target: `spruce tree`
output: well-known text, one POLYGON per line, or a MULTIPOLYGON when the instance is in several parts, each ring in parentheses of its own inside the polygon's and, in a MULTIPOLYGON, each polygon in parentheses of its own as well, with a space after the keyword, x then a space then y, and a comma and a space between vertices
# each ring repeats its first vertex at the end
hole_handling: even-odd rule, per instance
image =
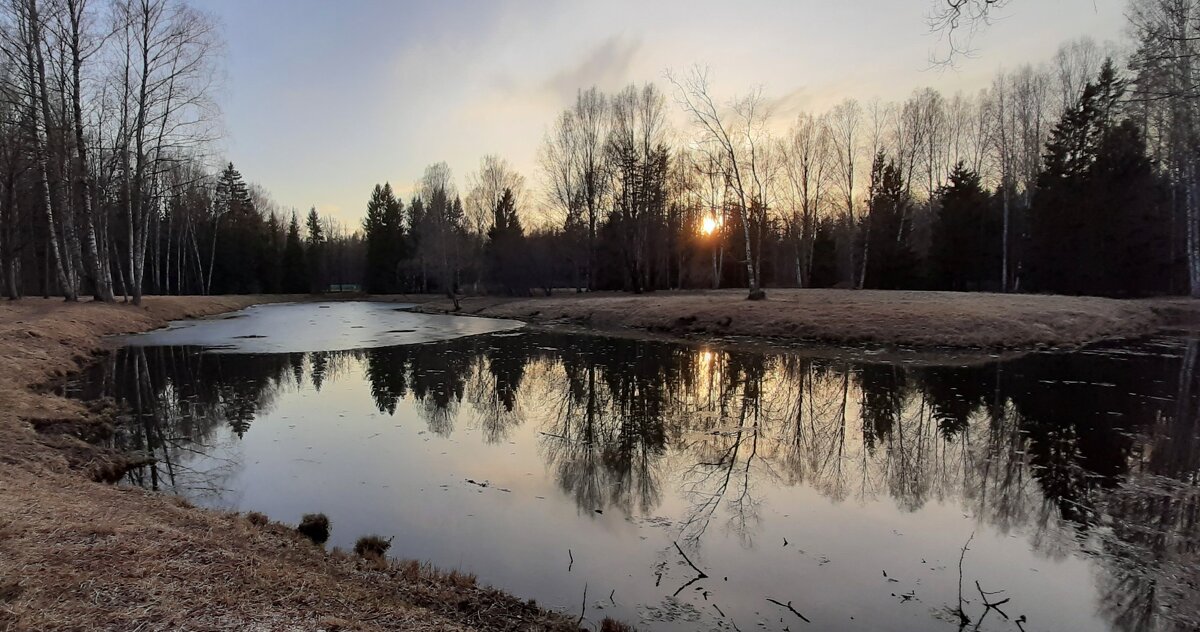
POLYGON ((315 207, 312 207, 306 218, 305 254, 307 265, 307 274, 310 286, 309 290, 314 293, 324 292, 326 288, 324 269, 325 236, 320 217, 315 207))
POLYGON ((1124 296, 1167 289, 1166 237, 1162 188, 1146 154, 1146 144, 1140 128, 1123 114, 1121 103, 1125 88, 1110 59, 1105 63, 1096 81, 1087 85, 1077 103, 1066 111, 1054 130, 1047 147, 1045 170, 1039 176, 1030 215, 1030 277, 1035 290, 1060 293, 1124 296))
POLYGON ((513 192, 505 188, 493 211, 493 226, 488 232, 488 240, 485 250, 488 281, 509 294, 524 294, 528 292, 527 272, 524 265, 526 259, 524 231, 517 214, 513 192))
POLYGON ((293 213, 287 234, 283 258, 283 291, 290 294, 305 293, 309 290, 307 270, 303 246, 297 214, 293 213))
POLYGON ((937 193, 938 208, 933 221, 929 260, 930 282, 938 289, 961 291, 977 291, 994 286, 1000 265, 999 261, 1001 244, 995 237, 999 234, 1001 218, 995 211, 988 194, 983 188, 979 175, 959 162, 949 174, 949 181, 937 193))

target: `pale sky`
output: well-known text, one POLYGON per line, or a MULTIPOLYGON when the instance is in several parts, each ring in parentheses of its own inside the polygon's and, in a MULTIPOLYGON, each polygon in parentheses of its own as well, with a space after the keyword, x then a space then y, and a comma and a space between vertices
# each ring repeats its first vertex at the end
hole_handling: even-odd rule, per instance
POLYGON ((960 60, 955 70, 930 70, 929 54, 939 43, 925 22, 933 0, 599 0, 576 2, 541 0, 409 1, 393 0, 194 0, 197 5, 215 15, 224 25, 226 78, 220 99, 226 132, 221 148, 248 180, 263 185, 283 207, 316 208, 350 224, 358 225, 373 185, 387 180, 406 192, 431 162, 447 161, 461 190, 483 155, 496 152, 522 171, 530 187, 540 187, 536 158, 545 130, 581 87, 613 89, 654 80, 672 97, 664 72, 708 65, 716 93, 727 98, 757 87, 781 103, 778 116, 791 118, 801 108, 819 111, 846 97, 901 99, 917 87, 932 86, 949 95, 959 90, 972 93, 988 84, 996 70, 1049 60, 1060 43, 1086 35, 1100 42, 1122 40, 1126 0, 1015 0, 976 42, 975 58, 960 60))

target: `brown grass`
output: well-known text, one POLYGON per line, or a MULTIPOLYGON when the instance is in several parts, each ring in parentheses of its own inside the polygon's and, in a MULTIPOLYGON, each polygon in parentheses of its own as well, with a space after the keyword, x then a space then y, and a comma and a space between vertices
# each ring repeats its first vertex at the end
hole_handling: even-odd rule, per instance
POLYGON ((354 546, 354 550, 355 554, 363 557, 375 557, 382 558, 391 547, 391 539, 373 534, 359 537, 354 546))
POLYGON ((39 386, 77 369, 103 347, 102 335, 153 329, 173 319, 228 311, 266 300, 262 297, 147 298, 144 308, 32 299, 0 305, 0 509, 0 630, 321 630, 570 630, 573 622, 500 592, 419 567, 415 576, 396 564, 372 565, 361 559, 326 553, 283 525, 193 507, 168 496, 92 482, 96 471, 118 471, 122 457, 99 450, 79 438, 104 420, 81 403, 47 393, 39 386))
MULTIPOLYGON (((753 337, 785 342, 815 342, 842 345, 873 345, 924 348, 989 349, 1021 349, 1076 346, 1111 338, 1149 333, 1160 326, 1182 321, 1195 322, 1200 316, 1200 302, 1187 299, 1133 300, 1039 295, 933 292, 770 289, 764 301, 747 301, 744 290, 661 292, 638 296, 623 294, 564 294, 553 297, 524 299, 471 298, 462 300, 463 314, 523 320, 536 323, 577 325, 597 329, 629 329, 689 337, 753 337)), ((417 308, 424 311, 448 311, 449 305, 443 301, 427 303, 417 308)))
POLYGON ((329 539, 330 531, 330 521, 326 515, 318 512, 317 514, 307 514, 303 515, 301 520, 297 527, 296 531, 316 544, 322 545, 329 539))

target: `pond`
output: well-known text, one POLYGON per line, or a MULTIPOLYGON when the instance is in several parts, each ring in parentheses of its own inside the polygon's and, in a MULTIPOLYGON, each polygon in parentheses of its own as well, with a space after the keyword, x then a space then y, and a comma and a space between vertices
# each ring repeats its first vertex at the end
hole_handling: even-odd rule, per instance
POLYGON ((649 630, 958 630, 960 608, 980 630, 1190 630, 1185 607, 1195 596, 1200 525, 1197 338, 1175 333, 1066 353, 1044 353, 955 367, 814 357, 801 350, 767 352, 523 329, 511 322, 413 315, 391 305, 343 303, 268 307, 133 339, 68 387, 76 397, 114 396, 128 411, 115 439, 119 448, 151 454, 158 462, 129 473, 126 483, 174 493, 211 507, 259 511, 293 524, 306 512, 324 512, 334 524, 329 546, 347 547, 370 532, 394 538, 391 553, 477 574, 482 581, 595 622, 610 615, 649 630))

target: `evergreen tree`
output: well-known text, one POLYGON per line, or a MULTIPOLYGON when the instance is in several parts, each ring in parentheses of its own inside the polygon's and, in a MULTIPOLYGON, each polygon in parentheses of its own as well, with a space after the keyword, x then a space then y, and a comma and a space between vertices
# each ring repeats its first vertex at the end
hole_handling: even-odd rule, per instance
POLYGON ((1087 85, 1077 103, 1064 114, 1047 145, 1046 167, 1039 177, 1030 214, 1030 277, 1035 290, 1072 294, 1125 295, 1165 291, 1167 282, 1165 221, 1162 188, 1147 157, 1145 139, 1136 124, 1122 117, 1120 103, 1125 87, 1110 60, 1105 63, 1096 81, 1087 85))
POLYGON ((283 257, 283 291, 291 294, 304 293, 309 290, 309 286, 305 256, 297 214, 293 213, 287 234, 283 257))
POLYGON ((266 234, 266 248, 261 259, 261 275, 263 291, 269 293, 280 293, 282 289, 282 260, 284 249, 285 231, 276 214, 272 212, 267 219, 265 228, 266 234))
POLYGON ((327 286, 325 281, 324 266, 325 237, 320 217, 315 207, 312 207, 306 218, 306 224, 305 253, 307 265, 307 274, 310 286, 309 290, 314 293, 324 292, 327 286))
POLYGON ((262 261, 267 255, 269 242, 266 222, 255 208, 241 174, 229 163, 218 178, 214 207, 218 217, 210 245, 211 271, 212 278, 210 292, 215 293, 255 293, 265 291, 264 272, 270 267, 262 261))
POLYGON ((525 235, 517 213, 515 198, 511 189, 505 188, 495 207, 493 226, 488 232, 488 240, 485 251, 487 262, 487 277, 490 283, 501 288, 508 294, 526 294, 528 290, 528 276, 524 263, 526 259, 525 235))
POLYGON ((400 264, 407 254, 403 222, 403 203, 396 198, 390 185, 386 183, 375 187, 370 198, 363 225, 366 244, 365 290, 372 293, 392 293, 404 289, 399 278, 400 264))
POLYGON ((918 281, 918 262, 911 245, 911 221, 906 221, 912 206, 912 199, 906 188, 901 171, 894 161, 886 161, 881 151, 874 161, 869 193, 867 223, 864 235, 865 274, 863 287, 882 289, 901 289, 914 287, 918 281))
POLYGON ((960 291, 976 291, 994 286, 999 273, 1001 242, 995 238, 1001 229, 1001 218, 994 208, 987 192, 983 189, 979 175, 959 162, 949 175, 949 182, 938 191, 938 209, 933 221, 929 265, 931 281, 937 289, 960 291))

